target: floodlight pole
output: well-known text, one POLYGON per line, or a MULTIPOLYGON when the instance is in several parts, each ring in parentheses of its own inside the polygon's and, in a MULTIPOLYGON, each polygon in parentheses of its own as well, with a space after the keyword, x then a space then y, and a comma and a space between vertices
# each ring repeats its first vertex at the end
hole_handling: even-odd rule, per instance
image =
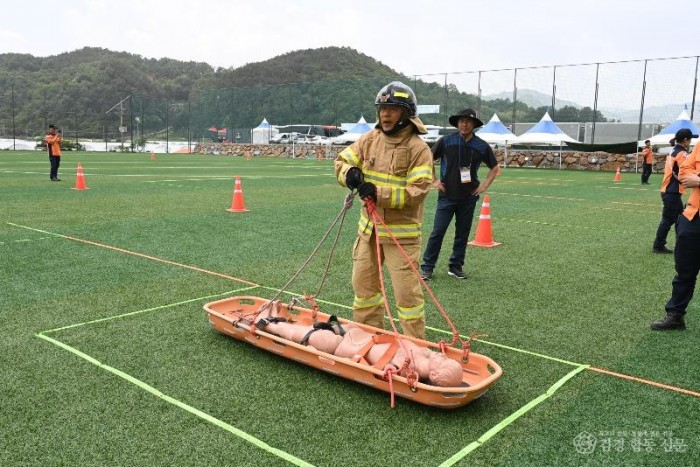
POLYGON ((597 63, 596 66, 595 90, 594 104, 593 108, 592 123, 592 133, 591 144, 595 144, 596 115, 597 111, 598 98, 599 90, 599 84, 598 80, 599 76, 599 63, 597 63))
MULTIPOLYGON (((642 126, 643 122, 643 117, 645 101, 646 77, 647 69, 647 65, 648 61, 646 59, 644 63, 644 68, 642 85, 641 100, 639 118, 638 129, 637 142, 641 139, 642 126)), ((636 168, 635 171, 636 174, 636 168)))
POLYGON ((515 129, 516 119, 516 113, 517 91, 517 68, 515 68, 514 71, 513 92, 513 108, 512 115, 513 129, 515 129))
POLYGON ((694 112, 696 97, 697 86, 698 76, 698 62, 700 58, 699 56, 696 56, 696 61, 695 74, 693 92, 692 103, 691 108, 690 119, 692 122, 694 112))
POLYGON ((169 153, 169 99, 166 99, 166 153, 169 153))
POLYGON ((482 71, 479 71, 478 74, 477 91, 478 95, 477 106, 477 111, 480 116, 481 113, 481 108, 482 94, 481 83, 482 71))
POLYGON ((556 93, 556 66, 557 65, 553 66, 553 76, 552 89, 551 110, 551 116, 554 121, 555 115, 556 93))
POLYGON ((16 139, 15 118, 15 111, 14 90, 14 82, 11 86, 11 90, 12 120, 13 142, 13 150, 16 150, 16 139))

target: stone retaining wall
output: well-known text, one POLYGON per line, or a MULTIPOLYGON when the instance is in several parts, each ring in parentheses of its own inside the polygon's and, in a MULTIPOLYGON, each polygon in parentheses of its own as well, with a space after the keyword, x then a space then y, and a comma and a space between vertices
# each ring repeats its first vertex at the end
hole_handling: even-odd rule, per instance
MULTIPOLYGON (((508 150, 506 165, 510 167, 543 168, 558 168, 570 170, 615 171, 619 167, 622 172, 634 172, 636 167, 641 172, 641 155, 637 162, 635 155, 613 154, 602 152, 584 152, 562 151, 560 160, 559 151, 521 150, 508 150)), ((328 159, 335 159, 344 146, 312 145, 266 144, 207 143, 199 144, 194 148, 193 153, 251 157, 300 158, 321 160, 328 159)), ((663 172, 665 160, 665 156, 655 156, 654 172, 663 172)), ((499 165, 503 165, 504 150, 498 148, 495 152, 499 165)))

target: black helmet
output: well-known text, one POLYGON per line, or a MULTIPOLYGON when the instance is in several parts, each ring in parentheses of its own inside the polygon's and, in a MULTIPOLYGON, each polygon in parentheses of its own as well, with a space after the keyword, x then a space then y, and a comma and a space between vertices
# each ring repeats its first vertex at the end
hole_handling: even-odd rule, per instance
POLYGON ((393 81, 382 88, 377 95, 375 102, 375 106, 384 105, 396 105, 404 107, 408 109, 409 117, 415 117, 417 109, 417 101, 414 93, 410 87, 399 81, 393 81))

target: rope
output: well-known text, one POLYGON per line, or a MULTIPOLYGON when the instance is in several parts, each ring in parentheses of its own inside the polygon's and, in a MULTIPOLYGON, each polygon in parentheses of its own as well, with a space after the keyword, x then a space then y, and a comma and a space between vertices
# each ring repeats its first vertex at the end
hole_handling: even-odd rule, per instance
MULTIPOLYGON (((414 389, 417 381, 414 370, 410 369, 411 360, 411 356, 396 327, 394 319, 389 307, 384 278, 382 257, 381 250, 381 246, 378 235, 375 228, 375 241, 377 257, 378 271, 381 292, 384 299, 383 301, 386 314, 387 314, 395 338, 403 350, 405 357, 401 370, 407 369, 407 379, 412 389, 414 389)), ((378 216, 375 209, 374 202, 369 199, 365 201, 367 208, 369 214, 378 216)))
POLYGON ((345 197, 342 208, 308 258, 307 258, 299 269, 277 293, 255 313, 254 319, 263 311, 269 308, 274 300, 276 300, 297 278, 305 269, 317 253, 330 234, 335 225, 336 225, 340 219, 341 223, 332 246, 328 261, 318 290, 316 296, 320 293, 321 289, 324 284, 327 277, 333 254, 341 232, 343 223, 348 210, 353 206, 353 199, 357 192, 349 192, 345 197))
MULTIPOLYGON (((367 210, 375 224, 379 223, 384 226, 391 239, 397 247, 425 289, 432 301, 440 312, 452 331, 452 340, 450 344, 453 347, 460 339, 460 335, 456 328, 432 290, 421 276, 413 262, 396 238, 391 232, 381 215, 377 212, 375 202, 368 198, 365 202, 367 210)), ((386 304, 386 292, 383 283, 383 279, 380 261, 380 282, 385 300, 385 307, 388 313, 388 307, 386 304)), ((375 233, 377 244, 378 258, 380 258, 379 239, 375 233)), ((392 327, 396 329, 393 323, 393 319, 391 319, 392 327)))
POLYGON ((462 341, 462 353, 463 351, 462 359, 463 363, 467 363, 469 359, 469 355, 471 350, 471 343, 473 340, 477 340, 482 337, 487 337, 487 334, 478 334, 475 330, 468 339, 462 341))
POLYGON ((385 371, 384 376, 385 379, 388 379, 389 388, 390 396, 390 407, 393 409, 395 406, 395 398, 393 384, 393 375, 395 371, 391 368, 387 368, 385 371))

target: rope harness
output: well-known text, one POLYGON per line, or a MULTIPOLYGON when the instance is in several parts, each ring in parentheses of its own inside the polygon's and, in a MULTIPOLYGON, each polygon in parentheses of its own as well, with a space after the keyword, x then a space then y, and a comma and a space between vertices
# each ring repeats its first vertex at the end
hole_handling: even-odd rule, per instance
MULTIPOLYGON (((388 382, 391 399, 391 408, 395 406, 393 379, 395 375, 404 375, 411 390, 415 392, 419 381, 412 353, 408 350, 397 329, 388 302, 383 267, 381 243, 375 227, 381 224, 406 261, 426 292, 449 326, 452 333, 452 340, 449 345, 454 346, 459 342, 462 348, 462 363, 468 363, 472 340, 486 335, 480 335, 475 332, 471 334, 469 338, 462 340, 454 324, 433 292, 419 272, 416 266, 377 210, 375 203, 371 198, 364 201, 368 213, 374 224, 374 231, 380 285, 385 311, 390 323, 393 333, 373 336, 358 352, 353 358, 353 361, 371 366, 384 372, 382 377, 388 382), (368 363, 365 357, 371 348, 378 344, 390 344, 388 349, 381 358, 372 365, 368 363), (402 364, 398 369, 388 364, 395 356, 399 348, 403 349, 405 357, 402 364)), ((342 336, 346 333, 334 315, 326 322, 317 322, 319 306, 316 300, 325 284, 347 212, 352 206, 357 193, 354 189, 345 198, 340 212, 333 221, 315 248, 299 269, 275 295, 252 315, 252 322, 257 323, 249 329, 254 336, 258 329, 262 330, 269 323, 289 321, 283 318, 264 318, 257 320, 258 315, 271 307, 273 302, 293 283, 315 257, 323 244, 327 240, 336 224, 340 223, 331 248, 319 286, 315 294, 304 293, 303 298, 309 305, 312 311, 313 327, 303 338, 300 344, 307 345, 310 334, 322 329, 330 330, 342 336)), ((294 296, 287 307, 291 310, 300 303, 300 297, 294 296)), ((448 345, 443 339, 438 344, 441 353, 445 354, 448 345)))

